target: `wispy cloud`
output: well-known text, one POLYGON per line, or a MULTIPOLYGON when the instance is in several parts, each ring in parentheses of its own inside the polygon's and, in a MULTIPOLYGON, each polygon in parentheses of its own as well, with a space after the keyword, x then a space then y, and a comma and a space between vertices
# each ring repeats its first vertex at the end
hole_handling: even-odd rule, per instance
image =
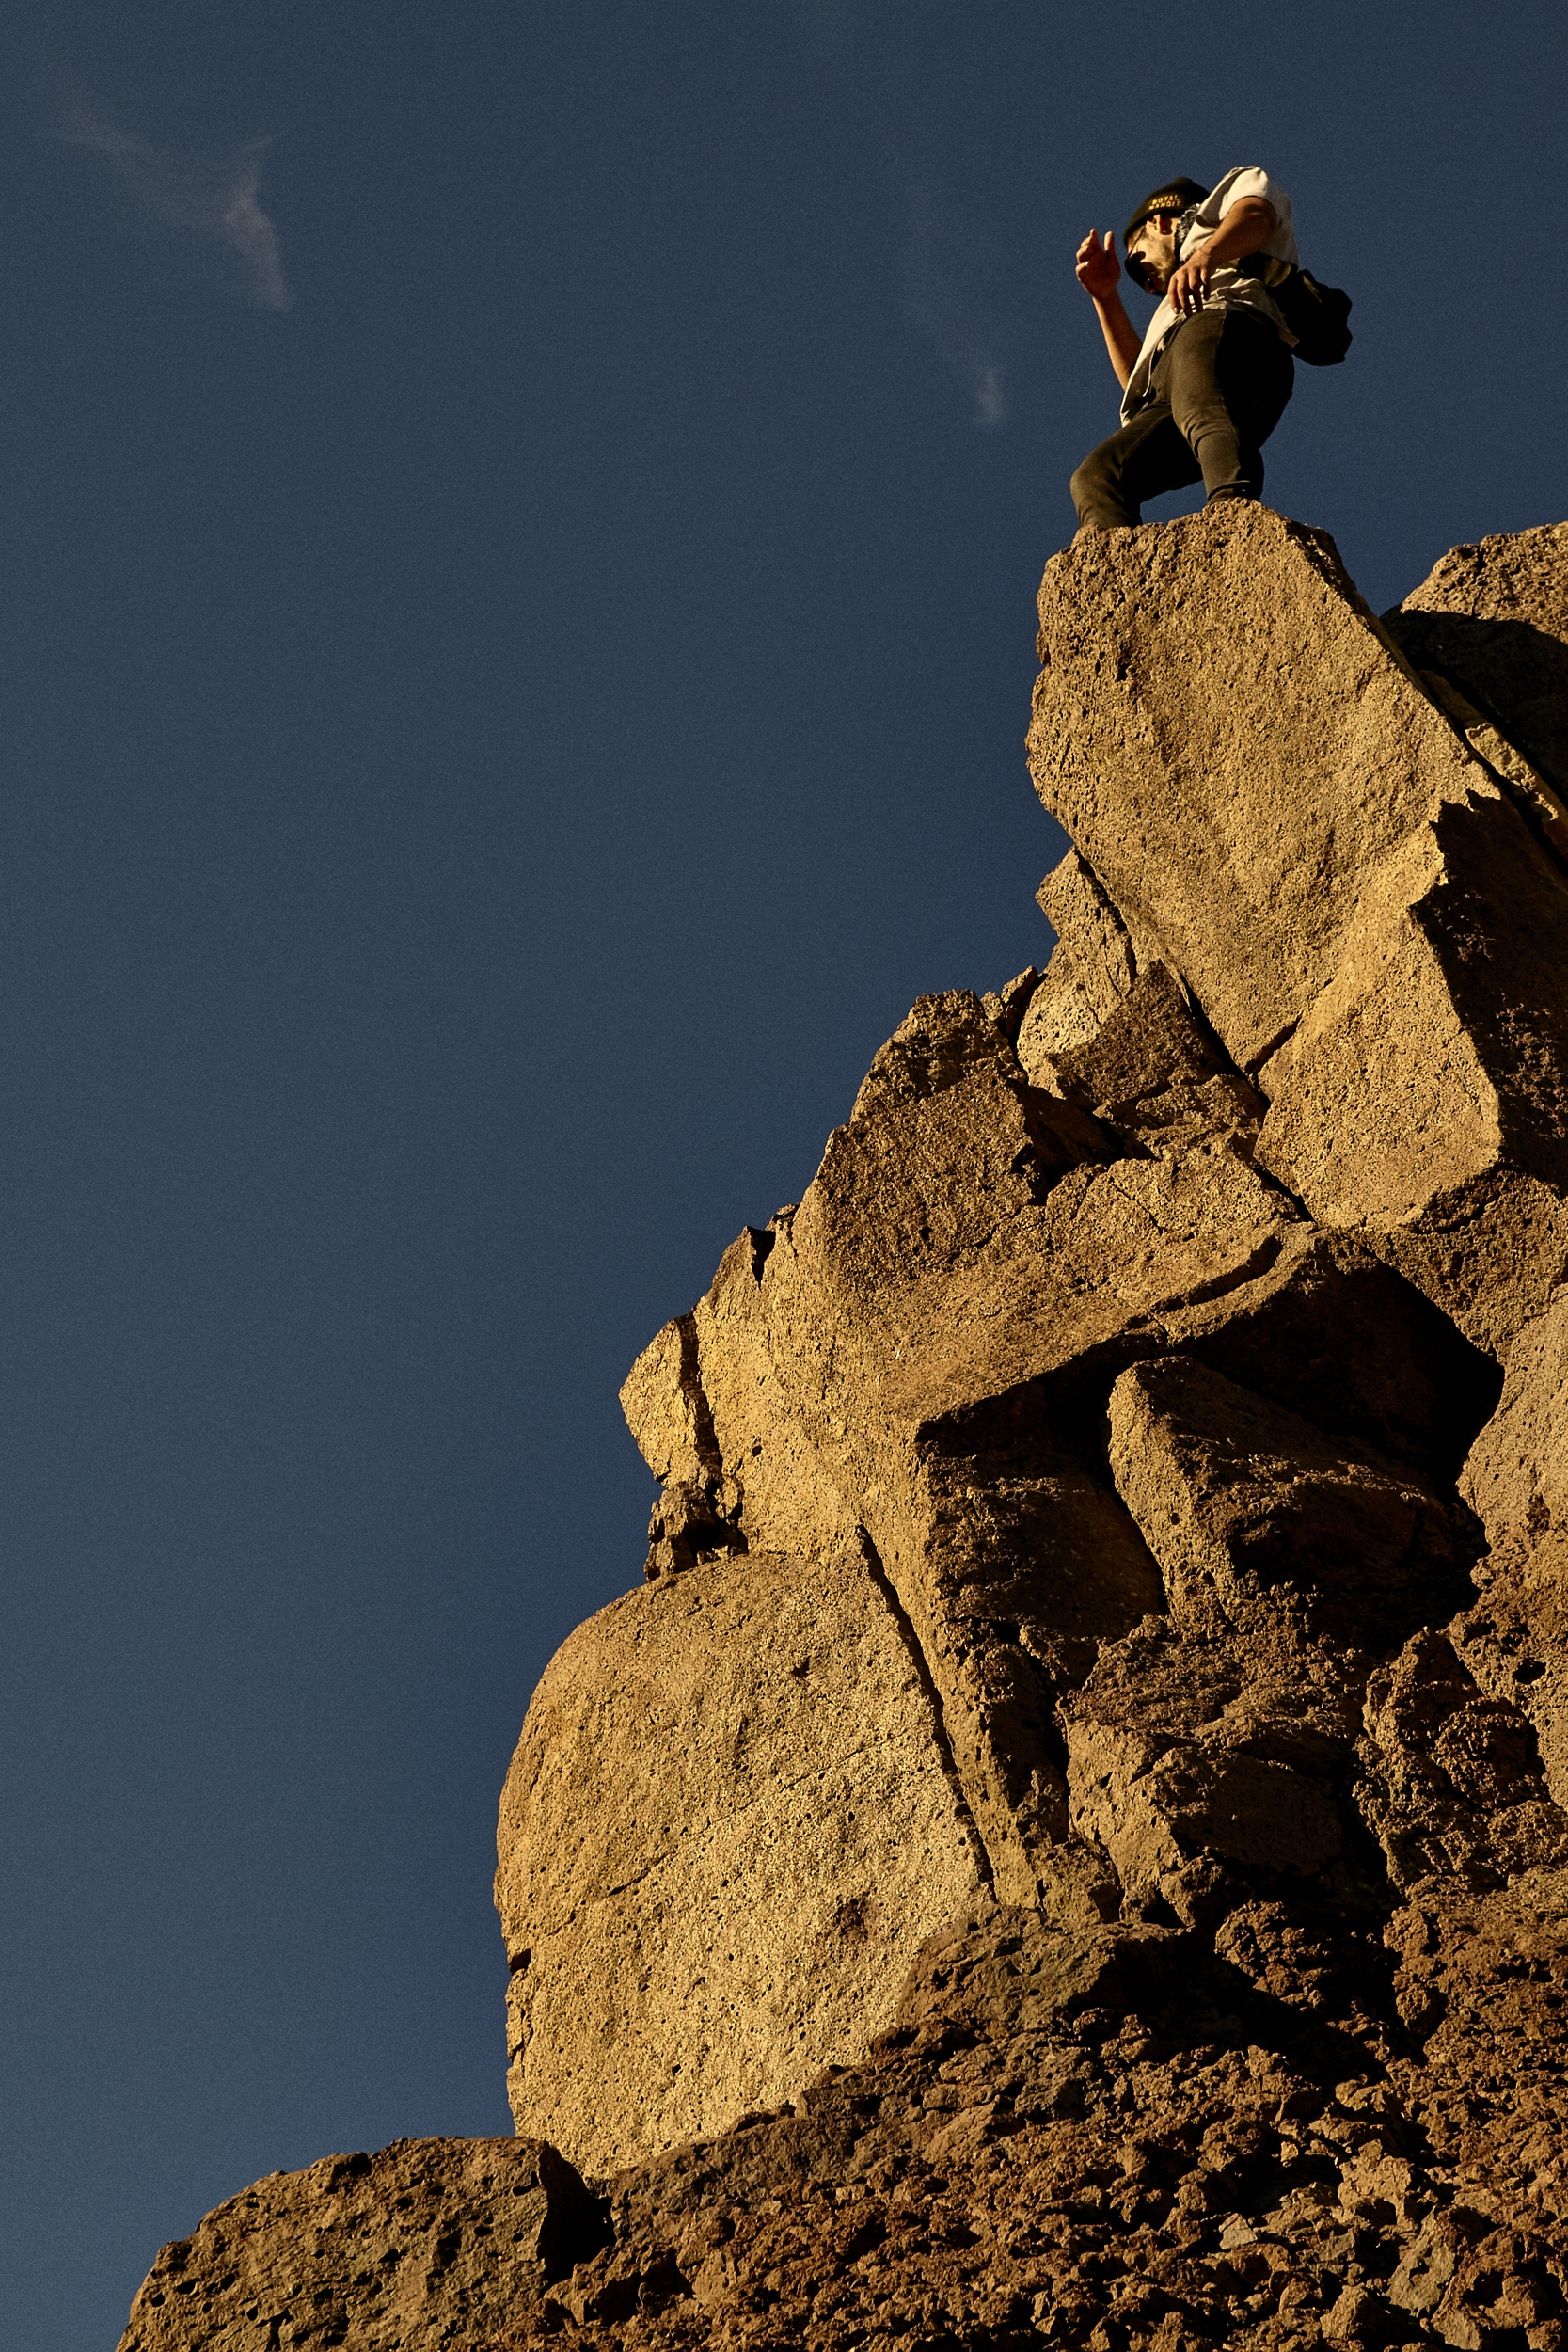
POLYGON ((91 158, 122 222, 188 281, 195 278, 257 307, 282 311, 292 304, 277 231, 261 202, 261 171, 270 141, 259 138, 219 152, 181 152, 118 127, 98 115, 77 107, 63 125, 43 135, 49 141, 91 158))
POLYGON ((911 317, 974 401, 974 423, 985 430, 998 430, 1006 421, 1006 398, 1003 367, 993 346, 994 338, 974 288, 985 262, 974 233, 952 213, 941 212, 927 195, 917 192, 911 201, 910 231, 905 255, 906 297, 911 317))

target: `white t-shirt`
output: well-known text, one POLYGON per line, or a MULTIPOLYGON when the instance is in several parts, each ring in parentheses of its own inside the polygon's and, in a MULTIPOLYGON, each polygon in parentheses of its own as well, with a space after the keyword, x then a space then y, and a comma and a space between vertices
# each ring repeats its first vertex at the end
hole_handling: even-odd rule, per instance
MULTIPOLYGON (((1259 251, 1299 266, 1291 204, 1288 194, 1259 167, 1243 167, 1228 171, 1203 202, 1181 215, 1176 242, 1178 261, 1187 261, 1213 235, 1230 206, 1243 198, 1259 197, 1272 206, 1276 215, 1275 229, 1259 251)), ((1247 308, 1268 320, 1289 344, 1293 342, 1272 297, 1258 279, 1239 274, 1233 264, 1222 264, 1213 272, 1204 308, 1247 308)), ((1122 401, 1122 421, 1127 421, 1146 401, 1154 360, 1182 320, 1164 297, 1153 314, 1122 401)))

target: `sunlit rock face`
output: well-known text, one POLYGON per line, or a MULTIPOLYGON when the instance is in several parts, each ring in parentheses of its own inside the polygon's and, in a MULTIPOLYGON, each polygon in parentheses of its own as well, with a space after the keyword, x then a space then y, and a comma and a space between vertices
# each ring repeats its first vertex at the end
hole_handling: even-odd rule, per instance
POLYGON ((1044 574, 1030 767, 1073 846, 1040 887, 1055 952, 993 993, 925 995, 877 1057, 803 1199, 736 1238, 704 1297, 651 1339, 622 1399, 657 1485, 644 1582, 572 1634, 534 1693, 502 1796, 496 1889, 511 1967, 508 2054, 517 2171, 440 2141, 261 2184, 159 2259, 123 2349, 265 2344, 584 2343, 1142 2346, 1568 2344, 1568 525, 1457 548, 1396 612, 1373 617, 1323 534, 1249 505, 1076 540, 1044 574))

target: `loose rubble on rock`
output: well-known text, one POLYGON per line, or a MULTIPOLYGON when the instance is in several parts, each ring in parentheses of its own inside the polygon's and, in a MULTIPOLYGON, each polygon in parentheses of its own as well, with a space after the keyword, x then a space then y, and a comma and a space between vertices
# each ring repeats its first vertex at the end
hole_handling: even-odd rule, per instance
POLYGON ((1324 535, 1252 506, 1078 540, 1046 568, 1031 759, 1038 792, 1074 845, 1040 889, 1055 952, 995 993, 924 996, 877 1058, 804 1199, 737 1238, 704 1298, 638 1359, 622 1402, 657 1480, 645 1584, 578 1629, 536 1692, 502 1797, 497 1897, 512 1965, 508 2054, 517 2142, 415 2142, 262 2182, 165 2252, 137 2298, 120 2352, 333 2344, 781 2346, 1401 2347, 1568 2351, 1568 524, 1456 548, 1401 609, 1375 620, 1324 535))

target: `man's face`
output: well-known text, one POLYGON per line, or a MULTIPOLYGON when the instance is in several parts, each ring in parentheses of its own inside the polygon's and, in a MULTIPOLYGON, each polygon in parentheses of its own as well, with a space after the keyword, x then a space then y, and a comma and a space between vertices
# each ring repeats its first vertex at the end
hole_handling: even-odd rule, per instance
POLYGON ((1127 249, 1128 262, 1137 264, 1132 273, 1149 294, 1163 295, 1177 263, 1176 238, 1180 216, 1175 214, 1157 214, 1140 225, 1127 249))

